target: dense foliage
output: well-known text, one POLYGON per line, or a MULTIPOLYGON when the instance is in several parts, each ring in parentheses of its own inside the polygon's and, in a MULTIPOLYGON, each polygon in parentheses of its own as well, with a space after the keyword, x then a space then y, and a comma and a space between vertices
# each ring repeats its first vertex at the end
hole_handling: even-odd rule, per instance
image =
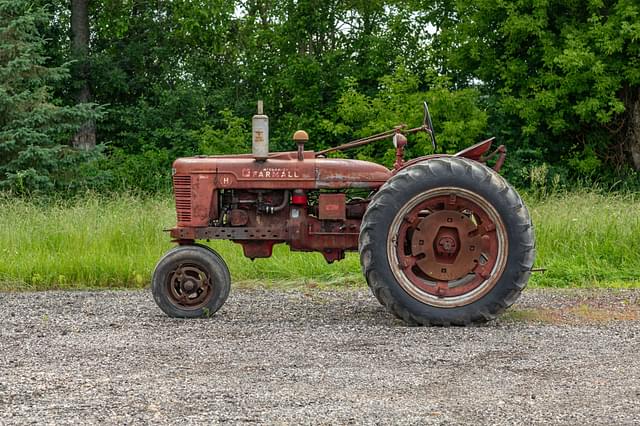
POLYGON ((77 163, 86 160, 88 156, 70 149, 67 144, 71 134, 84 119, 96 116, 90 105, 62 106, 52 97, 51 87, 64 81, 68 76, 66 65, 50 66, 45 65, 44 42, 38 28, 47 23, 48 18, 43 9, 30 7, 28 2, 20 0, 1 0, 0 5, 0 185, 18 191, 34 189, 47 191, 63 188, 73 183, 65 176, 77 163))
POLYGON ((445 55, 446 70, 462 82, 483 81, 482 90, 489 96, 493 127, 499 136, 510 141, 510 146, 519 150, 525 160, 549 161, 574 176, 597 175, 610 166, 620 169, 625 166, 640 168, 640 4, 635 0, 601 1, 552 0, 536 1, 479 0, 471 2, 459 2, 455 12, 455 24, 441 33, 442 43, 448 47, 454 45, 459 47, 445 55))
MULTIPOLYGON (((271 122, 271 150, 292 149, 291 134, 299 127, 309 131, 311 148, 320 149, 383 130, 402 122, 413 126, 421 121, 421 100, 429 100, 442 151, 452 152, 492 134, 510 149, 506 172, 517 185, 530 185, 532 175, 565 183, 593 179, 634 181, 640 165, 640 7, 635 0, 460 0, 455 2, 415 0, 309 0, 131 1, 111 0, 37 1, 1 0, 0 55, 0 105, 4 112, 0 120, 0 184, 22 190, 88 187, 103 191, 131 188, 152 192, 168 189, 170 163, 176 156, 248 151, 250 120, 257 99, 263 99, 271 122), (90 38, 85 52, 71 44, 72 8, 84 2, 88 7, 90 38), (79 153, 69 147, 74 128, 89 119, 96 119, 97 153, 79 153), (88 103, 78 107, 78 91, 88 83, 92 101, 102 106, 104 114, 97 118, 88 103)), ((392 160, 389 143, 381 142, 348 154, 389 164, 392 160)), ((432 150, 426 138, 410 139, 410 155, 422 155, 432 150)))

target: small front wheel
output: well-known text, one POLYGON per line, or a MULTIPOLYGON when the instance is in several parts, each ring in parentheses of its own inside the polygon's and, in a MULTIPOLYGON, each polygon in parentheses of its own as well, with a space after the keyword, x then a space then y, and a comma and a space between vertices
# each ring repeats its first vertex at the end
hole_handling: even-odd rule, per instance
POLYGON ((228 267, 220 256, 213 250, 208 247, 200 245, 177 246, 165 254, 158 263, 155 269, 152 280, 152 294, 157 305, 170 317, 187 318, 207 317, 218 311, 227 299, 230 289, 230 275, 228 267))

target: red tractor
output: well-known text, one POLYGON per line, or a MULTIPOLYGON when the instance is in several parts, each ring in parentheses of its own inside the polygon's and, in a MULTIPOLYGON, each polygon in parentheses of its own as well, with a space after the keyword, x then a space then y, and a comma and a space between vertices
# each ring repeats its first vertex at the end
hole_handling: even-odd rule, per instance
POLYGON ((405 161, 403 157, 408 134, 427 131, 435 148, 435 140, 428 108, 425 102, 423 126, 413 129, 401 126, 383 133, 318 152, 304 151, 307 133, 299 130, 292 136, 298 151, 268 153, 268 120, 259 101, 258 114, 253 117, 253 154, 221 156, 199 156, 175 160, 172 171, 178 224, 169 232, 177 246, 162 257, 153 273, 152 290, 155 301, 166 314, 173 317, 206 317, 220 309, 230 292, 230 273, 223 259, 208 246, 197 244, 197 240, 227 239, 242 244, 245 256, 252 259, 271 257, 274 244, 287 243, 293 251, 319 251, 329 263, 345 258, 345 251, 358 251, 366 280, 377 300, 396 316, 411 324, 434 325, 466 324, 494 319, 515 301, 527 283, 535 257, 533 228, 528 211, 519 195, 498 173, 507 152, 502 145, 488 156, 493 139, 485 140, 454 155, 436 154, 405 161), (392 171, 379 164, 359 160, 325 157, 328 153, 352 148, 386 138, 392 139, 396 150, 396 161, 392 171), (486 165, 487 159, 497 157, 492 169, 486 165))

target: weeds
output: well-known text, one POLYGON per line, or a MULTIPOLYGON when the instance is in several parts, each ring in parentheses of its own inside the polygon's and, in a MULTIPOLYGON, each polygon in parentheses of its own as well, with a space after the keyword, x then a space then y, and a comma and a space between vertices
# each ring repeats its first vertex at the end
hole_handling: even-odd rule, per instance
MULTIPOLYGON (((0 196, 0 290, 28 290, 58 288, 138 288, 147 286, 156 263, 163 253, 171 247, 170 238, 162 230, 173 226, 175 222, 172 200, 167 197, 148 197, 129 194, 107 197, 90 194, 72 201, 49 200, 45 201, 0 196)), ((640 200, 636 194, 608 194, 595 190, 568 192, 539 185, 538 192, 525 197, 536 228, 537 254, 536 266, 547 268, 547 273, 532 275, 532 285, 562 287, 571 286, 586 287, 595 286, 632 287, 640 285, 640 200)), ((221 254, 229 266, 234 282, 244 286, 312 288, 365 286, 357 253, 350 253, 344 261, 328 265, 320 254, 291 252, 283 245, 275 246, 273 258, 251 261, 244 257, 240 246, 228 241, 217 241, 209 244, 221 254)))
POLYGON ((544 274, 536 274, 532 280, 536 284, 560 287, 605 285, 615 287, 637 286, 640 279, 640 217, 638 213, 640 202, 635 194, 604 194, 592 191, 580 191, 569 193, 554 193, 541 200, 533 201, 528 204, 535 227, 537 251, 537 265, 548 269, 544 274))
MULTIPOLYGON (((156 262, 172 245, 169 237, 163 230, 175 225, 175 215, 171 198, 165 197, 147 197, 128 194, 111 197, 91 195, 72 201, 49 200, 45 202, 0 196, 0 290, 31 290, 53 288, 140 288, 148 285, 156 262)), ((208 244, 221 254, 229 266, 234 281, 252 281, 267 287, 278 281, 316 280, 322 282, 362 282, 357 255, 351 254, 342 262, 327 266, 322 255, 315 253, 293 253, 283 246, 275 246, 273 258, 252 261, 244 257, 240 246, 229 241, 216 241, 208 244)))

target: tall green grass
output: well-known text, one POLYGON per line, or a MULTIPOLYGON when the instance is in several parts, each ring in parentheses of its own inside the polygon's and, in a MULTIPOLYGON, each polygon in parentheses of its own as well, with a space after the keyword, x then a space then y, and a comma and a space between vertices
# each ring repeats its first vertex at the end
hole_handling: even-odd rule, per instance
MULTIPOLYGON (((113 197, 89 196, 73 201, 35 201, 5 196, 0 198, 0 290, 101 287, 114 288, 147 286, 156 261, 171 247, 169 236, 161 231, 175 224, 172 200, 165 197, 142 197, 127 194, 113 197)), ((605 195, 594 192, 583 191, 546 196, 542 200, 533 198, 528 203, 536 228, 538 255, 536 265, 548 269, 544 274, 533 274, 532 284, 546 286, 640 286, 640 201, 636 195, 605 195)), ((273 258, 251 261, 243 257, 241 247, 231 242, 217 241, 209 244, 221 253, 228 264, 235 282, 260 282, 264 284, 282 286, 288 283, 314 285, 364 285, 357 254, 351 254, 343 261, 328 266, 320 254, 290 252, 286 246, 276 246, 273 258)))
POLYGON ((640 197, 634 193, 618 194, 605 194, 585 190, 571 193, 556 193, 539 200, 531 200, 527 203, 535 226, 537 251, 537 266, 548 269, 541 275, 534 275, 532 283, 548 286, 603 286, 621 287, 640 286, 640 197))
MULTIPOLYGON (((0 289, 27 289, 105 287, 109 288, 142 287, 147 286, 158 258, 172 247, 169 235, 162 231, 175 225, 175 210, 169 197, 141 197, 128 194, 115 197, 88 196, 74 201, 31 201, 18 198, 0 197, 0 289)), ((273 258, 251 261, 243 256, 241 246, 227 241, 216 241, 208 244, 221 253, 228 265, 235 281, 259 281, 269 285, 302 281, 312 285, 338 282, 350 285, 362 282, 357 256, 350 256, 344 261, 328 265, 320 254, 291 252, 284 246, 275 246, 273 258)))

